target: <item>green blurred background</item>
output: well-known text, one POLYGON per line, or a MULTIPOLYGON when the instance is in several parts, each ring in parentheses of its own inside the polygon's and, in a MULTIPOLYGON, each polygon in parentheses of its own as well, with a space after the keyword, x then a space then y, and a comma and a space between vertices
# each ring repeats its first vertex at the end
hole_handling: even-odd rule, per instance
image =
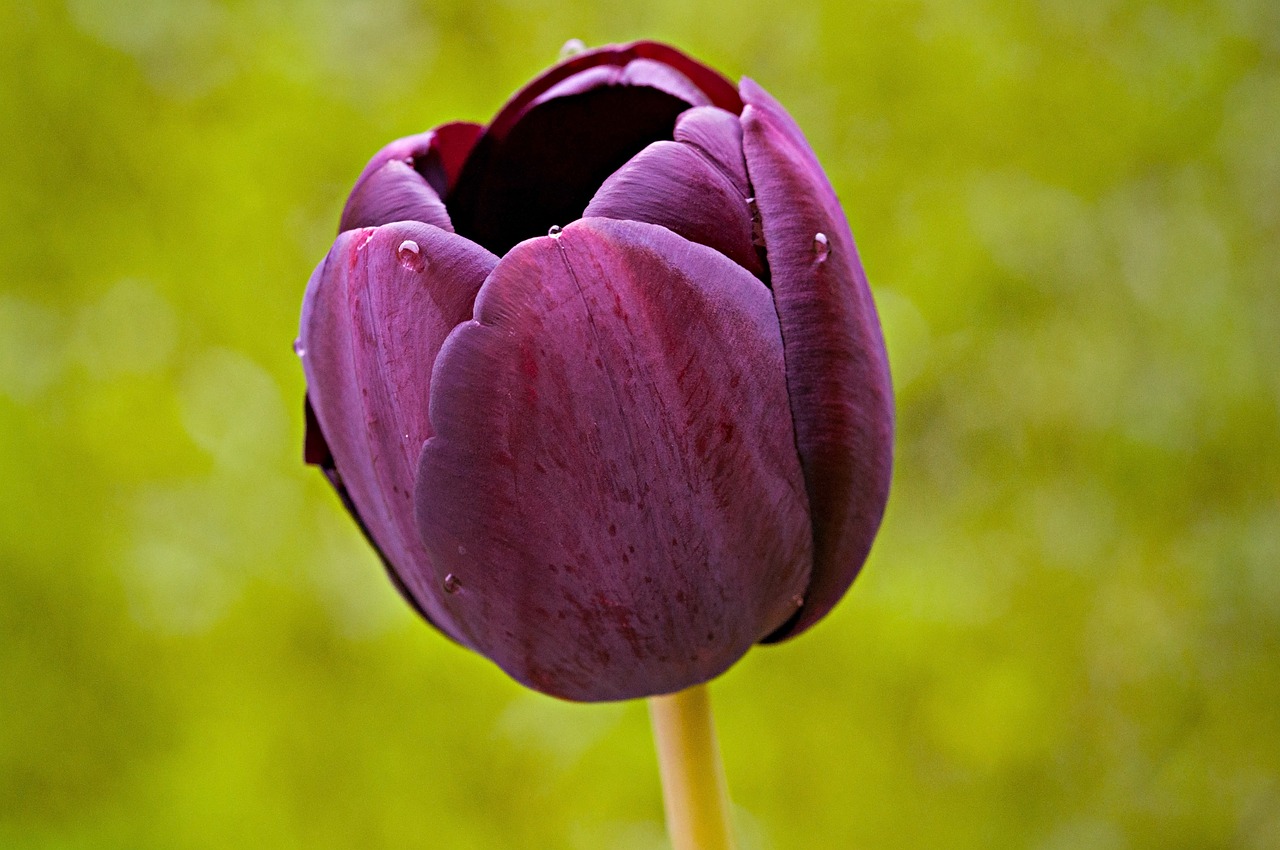
POLYGON ((803 639, 754 652, 712 687, 744 848, 1280 848, 1280 5, 1274 1, 920 0, 647 3, 303 0, 70 0, 0 8, 0 848, 664 848, 660 799, 644 704, 575 706, 528 693, 411 617, 318 474, 300 464, 302 375, 291 349, 304 282, 330 243, 346 188, 383 142, 457 117, 483 121, 573 36, 592 44, 648 36, 672 41, 734 76, 753 75, 793 110, 843 197, 884 317, 900 405, 897 480, 884 529, 865 572, 837 611, 803 639))

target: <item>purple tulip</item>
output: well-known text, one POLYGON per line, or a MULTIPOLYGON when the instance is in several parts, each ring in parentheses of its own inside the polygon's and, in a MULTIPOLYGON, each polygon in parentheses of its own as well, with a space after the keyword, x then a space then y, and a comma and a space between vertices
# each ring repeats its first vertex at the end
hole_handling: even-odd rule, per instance
POLYGON ((808 628, 832 608, 860 570, 882 517, 890 482, 893 418, 890 376, 875 308, 840 203, 797 125, 774 99, 750 79, 738 86, 665 44, 639 42, 585 51, 550 69, 514 96, 487 127, 457 122, 389 144, 363 170, 342 214, 340 236, 306 288, 299 345, 308 384, 307 460, 320 466, 381 556, 400 591, 433 626, 538 691, 574 700, 611 700, 674 692, 718 676, 756 643, 782 640, 808 628))

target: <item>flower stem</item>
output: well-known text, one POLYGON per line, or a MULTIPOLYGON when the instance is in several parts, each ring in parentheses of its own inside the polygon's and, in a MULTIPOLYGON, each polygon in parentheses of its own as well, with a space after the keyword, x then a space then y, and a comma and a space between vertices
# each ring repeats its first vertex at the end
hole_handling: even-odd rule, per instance
POLYGON ((733 850, 726 782, 715 732, 711 708, 706 685, 699 685, 677 693, 649 698, 649 705, 661 775, 668 833, 674 850, 733 850))

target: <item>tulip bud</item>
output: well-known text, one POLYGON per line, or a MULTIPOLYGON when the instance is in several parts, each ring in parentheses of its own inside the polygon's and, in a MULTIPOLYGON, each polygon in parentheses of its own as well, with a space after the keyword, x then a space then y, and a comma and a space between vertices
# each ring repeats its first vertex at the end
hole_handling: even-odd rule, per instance
POLYGON ((614 700, 678 691, 721 674, 756 642, 781 640, 805 630, 832 609, 862 567, 883 514, 890 478, 894 410, 886 354, 874 305, 841 206, 798 126, 774 99, 749 79, 739 86, 666 45, 640 42, 575 53, 519 91, 486 127, 457 122, 387 145, 361 173, 342 213, 340 235, 305 291, 299 347, 307 380, 307 460, 321 467, 407 599, 433 626, 538 691, 574 700, 614 700))

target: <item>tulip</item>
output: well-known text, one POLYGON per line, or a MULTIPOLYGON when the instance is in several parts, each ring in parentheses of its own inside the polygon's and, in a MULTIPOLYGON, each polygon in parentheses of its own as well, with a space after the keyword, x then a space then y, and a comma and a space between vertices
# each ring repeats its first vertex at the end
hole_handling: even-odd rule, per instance
POLYGON ((308 383, 306 458, 320 467, 384 561, 401 594, 435 627, 533 689, 574 701, 614 700, 679 692, 721 674, 754 644, 787 639, 813 626, 842 597, 866 559, 888 498, 894 410, 886 354, 875 308, 842 208, 799 127, 773 97, 749 79, 737 86, 668 45, 638 42, 586 51, 562 61, 516 93, 487 126, 454 122, 386 145, 361 173, 342 213, 339 237, 307 285, 298 347, 308 383))

